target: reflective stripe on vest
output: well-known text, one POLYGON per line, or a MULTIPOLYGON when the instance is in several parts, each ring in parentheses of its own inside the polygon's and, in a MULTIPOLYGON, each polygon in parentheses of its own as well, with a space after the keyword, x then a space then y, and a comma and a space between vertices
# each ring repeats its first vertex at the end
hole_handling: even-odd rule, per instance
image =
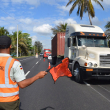
POLYGON ((0 96, 5 97, 13 96, 19 94, 19 92, 15 92, 13 93, 0 93, 0 96))
MULTIPOLYGON (((5 69, 5 84, 0 84, 0 88, 17 88, 19 86, 17 84, 13 85, 14 84, 9 84, 8 71, 10 64, 12 60, 12 59, 13 58, 9 57, 6 64, 5 69)), ((17 95, 19 94, 19 91, 11 93, 0 93, 0 97, 7 97, 17 95)))

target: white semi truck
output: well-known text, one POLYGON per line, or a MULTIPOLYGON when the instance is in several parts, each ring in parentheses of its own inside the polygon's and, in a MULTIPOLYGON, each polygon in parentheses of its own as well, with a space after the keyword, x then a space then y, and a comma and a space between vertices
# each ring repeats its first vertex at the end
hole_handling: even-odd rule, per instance
POLYGON ((88 80, 94 78, 106 78, 110 79, 110 49, 107 44, 108 40, 107 42, 106 36, 101 28, 97 26, 92 25, 88 25, 72 24, 68 24, 66 29, 65 42, 65 47, 64 58, 69 57, 70 63, 72 70, 72 74, 75 78, 76 82, 81 82, 84 80, 88 80))

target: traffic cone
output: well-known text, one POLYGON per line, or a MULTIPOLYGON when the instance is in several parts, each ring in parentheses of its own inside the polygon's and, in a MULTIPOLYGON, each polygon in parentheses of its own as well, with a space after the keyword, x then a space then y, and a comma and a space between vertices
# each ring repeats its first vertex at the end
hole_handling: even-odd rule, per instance
POLYGON ((50 61, 49 64, 48 69, 50 69, 51 68, 50 61))
POLYGON ((45 62, 45 57, 44 60, 45 62))

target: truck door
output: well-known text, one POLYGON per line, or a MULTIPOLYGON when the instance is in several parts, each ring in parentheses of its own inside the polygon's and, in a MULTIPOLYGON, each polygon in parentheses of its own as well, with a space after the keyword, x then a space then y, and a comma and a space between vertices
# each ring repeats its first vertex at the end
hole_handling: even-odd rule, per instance
POLYGON ((71 55, 73 60, 78 56, 77 51, 78 51, 77 47, 77 43, 76 36, 72 36, 72 45, 71 52, 72 50, 71 55))

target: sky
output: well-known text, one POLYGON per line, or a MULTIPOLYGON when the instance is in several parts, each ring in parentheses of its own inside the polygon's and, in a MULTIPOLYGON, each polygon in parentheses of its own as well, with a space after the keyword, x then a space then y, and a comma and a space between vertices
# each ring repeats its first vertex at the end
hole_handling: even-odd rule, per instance
MULTIPOLYGON (((87 13, 84 14, 82 20, 81 19, 76 13, 77 13, 77 6, 75 9, 72 13, 73 14, 69 15, 69 11, 72 5, 72 4, 67 7, 66 6, 69 0, 0 0, 0 27, 4 27, 5 28, 11 33, 15 31, 17 31, 17 24, 18 26, 18 30, 19 30, 25 33, 29 33, 31 38, 32 38, 32 45, 33 43, 33 46, 35 41, 39 41, 42 43, 43 47, 43 48, 47 48, 51 49, 51 37, 55 36, 52 33, 51 28, 54 27, 60 23, 77 24, 84 24, 88 25, 90 24, 89 20, 88 15, 87 13)), ((105 31, 105 26, 110 19, 110 0, 103 0, 103 2, 100 1, 102 0, 99 0, 103 6, 104 8, 104 10, 97 4, 93 1, 92 1, 95 11, 95 16, 92 20, 93 25, 99 26, 101 28, 105 31)))

